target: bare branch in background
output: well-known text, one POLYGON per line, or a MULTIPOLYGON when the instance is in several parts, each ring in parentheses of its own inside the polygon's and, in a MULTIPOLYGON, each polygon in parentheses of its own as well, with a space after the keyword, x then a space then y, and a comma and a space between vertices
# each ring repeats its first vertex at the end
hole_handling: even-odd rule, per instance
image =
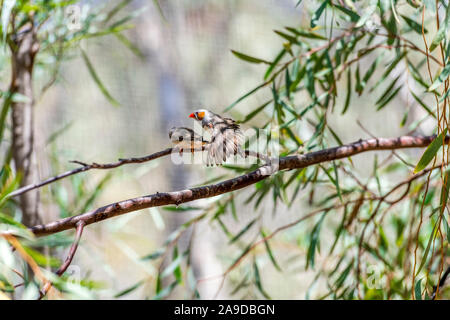
MULTIPOLYGON (((89 164, 76 160, 70 162, 75 163, 81 165, 81 167, 71 170, 65 172, 56 176, 47 179, 39 183, 27 185, 16 190, 7 195, 9 198, 17 196, 23 194, 27 192, 44 186, 62 179, 67 177, 73 175, 93 169, 111 169, 119 167, 125 164, 133 164, 147 162, 165 156, 169 155, 173 152, 174 148, 167 148, 167 149, 157 152, 147 156, 134 158, 118 159, 118 161, 113 163, 100 164, 96 163, 89 164)), ((244 152, 247 156, 251 156, 262 160, 267 163, 271 160, 266 156, 257 152, 246 150, 244 152)), ((203 151, 201 150, 194 150, 192 151, 203 151)))

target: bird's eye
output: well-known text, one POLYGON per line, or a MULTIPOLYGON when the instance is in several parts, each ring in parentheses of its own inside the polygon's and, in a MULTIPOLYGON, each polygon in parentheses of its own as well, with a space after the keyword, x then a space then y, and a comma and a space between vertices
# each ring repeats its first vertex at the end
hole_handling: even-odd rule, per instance
POLYGON ((179 141, 183 141, 183 137, 181 135, 179 138, 179 141))

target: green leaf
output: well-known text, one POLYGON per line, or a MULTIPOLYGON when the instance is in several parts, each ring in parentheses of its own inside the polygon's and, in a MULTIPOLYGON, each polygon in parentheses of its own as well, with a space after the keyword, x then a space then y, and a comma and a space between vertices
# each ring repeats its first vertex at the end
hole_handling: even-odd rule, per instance
MULTIPOLYGON (((183 281, 182 276, 182 272, 179 264, 175 269, 174 268, 173 274, 178 283, 181 284, 183 281)), ((178 251, 178 247, 179 246, 175 245, 173 251, 173 253, 172 260, 176 260, 179 256, 178 251)))
POLYGON ((183 259, 187 254, 188 250, 181 255, 177 255, 172 261, 164 270, 161 274, 161 278, 164 278, 171 274, 174 274, 175 270, 179 268, 181 263, 183 259))
POLYGON ((159 14, 164 21, 166 21, 166 19, 163 12, 158 0, 152 0, 154 4, 157 9, 159 14))
POLYGON ((355 28, 358 28, 363 26, 369 19, 375 11, 377 7, 377 1, 375 0, 371 0, 369 6, 366 8, 364 13, 358 21, 355 26, 355 28))
POLYGON ((2 0, 1 16, 1 20, 3 43, 4 41, 5 43, 8 30, 8 26, 10 21, 10 17, 12 10, 16 3, 16 1, 14 0, 4 0, 3 2, 2 0))
POLYGON ((432 91, 436 89, 449 77, 450 73, 450 60, 447 64, 442 70, 437 78, 429 88, 428 91, 432 91))
POLYGON ((254 117, 258 114, 263 110, 264 110, 267 105, 273 101, 271 100, 270 100, 265 103, 248 114, 246 116, 241 122, 241 123, 245 123, 252 119, 254 117))
POLYGON ((234 55, 240 59, 248 62, 253 63, 259 64, 260 63, 271 64, 271 62, 261 59, 257 58, 241 53, 234 50, 231 50, 231 51, 234 55))
POLYGON ((272 63, 267 70, 264 76, 264 80, 267 80, 270 75, 271 74, 273 70, 283 57, 286 53, 287 52, 286 49, 282 49, 276 57, 272 63))
POLYGON ((127 37, 120 33, 113 33, 116 38, 126 47, 134 54, 138 57, 142 59, 146 58, 139 48, 130 41, 127 37))
POLYGON ((435 238, 435 236, 437 228, 437 221, 434 225, 433 229, 432 231, 426 248, 420 265, 417 272, 416 271, 416 276, 419 274, 426 262, 430 249, 432 243, 435 238))
POLYGON ((323 2, 313 15, 310 24, 311 28, 315 28, 318 23, 318 19, 319 20, 321 16, 329 2, 329 0, 325 0, 327 1, 323 1, 323 2))
POLYGON ((430 46, 429 51, 431 52, 435 50, 440 44, 445 37, 447 32, 446 29, 448 28, 444 22, 440 27, 438 31, 434 37, 430 46))
POLYGON ((238 240, 241 236, 247 232, 257 220, 257 218, 255 218, 249 223, 235 236, 229 241, 229 244, 231 244, 238 240))
POLYGON ((283 38, 287 40, 291 43, 299 44, 299 43, 296 37, 290 35, 278 30, 274 30, 274 32, 283 38))
POLYGON ((29 247, 24 246, 25 251, 30 255, 37 264, 44 267, 48 266, 53 267, 59 267, 61 263, 62 262, 58 259, 53 257, 48 257, 37 251, 29 247))
POLYGON ((398 86, 392 94, 390 94, 385 100, 384 99, 380 105, 378 105, 377 110, 378 111, 385 107, 391 100, 395 97, 402 87, 403 86, 399 86, 399 88, 398 86))
POLYGON ((110 103, 114 106, 120 106, 119 102, 113 98, 100 79, 95 70, 91 62, 83 49, 80 48, 83 59, 88 69, 90 74, 94 81, 96 83, 100 90, 110 103))
POLYGON ((318 245, 319 237, 321 226, 326 215, 326 211, 325 213, 323 213, 320 219, 316 225, 314 227, 311 233, 310 245, 309 246, 307 253, 307 261, 306 268, 307 270, 310 265, 313 269, 314 268, 316 247, 317 249, 318 245))
POLYGON ((345 114, 350 104, 352 91, 352 81, 351 68, 349 67, 347 71, 347 93, 345 101, 344 107, 341 114, 345 114))
POLYGON ((156 259, 160 257, 165 253, 165 249, 161 248, 152 253, 141 258, 141 260, 152 260, 156 259))
POLYGON ((232 109, 233 108, 240 102, 251 95, 256 92, 260 89, 264 87, 265 87, 266 83, 264 83, 259 85, 244 95, 239 98, 234 102, 226 108, 225 108, 224 112, 226 112, 232 109))
MULTIPOLYGON (((408 17, 403 15, 400 16, 403 18, 410 28, 416 32, 421 35, 422 33, 422 25, 420 24, 408 17)), ((424 33, 427 33, 428 31, 425 27, 424 29, 424 33)))
POLYGON ((340 288, 341 287, 348 276, 351 270, 353 264, 353 260, 352 260, 340 275, 336 281, 334 285, 336 290, 340 288))
POLYGON ((262 285, 259 270, 256 261, 254 261, 253 265, 255 280, 256 285, 261 294, 267 299, 271 299, 271 298, 264 289, 262 285))
POLYGON ((360 18, 360 17, 357 13, 352 10, 348 9, 337 4, 333 4, 333 8, 334 7, 338 9, 344 13, 349 16, 352 22, 357 22, 360 18))
POLYGON ((432 141, 431 143, 427 148, 416 166, 413 173, 417 173, 421 171, 427 167, 427 166, 433 159, 441 147, 443 143, 443 140, 447 132, 447 128, 445 128, 443 132, 432 141))
POLYGON ((444 178, 441 190, 440 201, 440 206, 441 208, 440 212, 442 213, 445 209, 448 199, 449 194, 450 184, 449 178, 450 170, 447 170, 444 178))
POLYGON ((421 285, 422 279, 421 279, 417 281, 416 280, 415 289, 415 296, 416 300, 422 300, 421 285))
MULTIPOLYGON (((281 271, 281 269, 274 256, 269 244, 269 240, 268 239, 264 241, 265 247, 271 261, 275 268, 279 271, 281 271)), ((267 235, 265 231, 263 230, 261 230, 261 235, 263 238, 263 239, 267 237, 267 235)))
POLYGON ((132 292, 140 287, 144 282, 142 279, 135 284, 128 288, 116 294, 114 297, 117 298, 121 297, 127 294, 132 292))
POLYGON ((436 117, 435 113, 431 111, 431 110, 423 101, 423 99, 421 99, 411 90, 410 92, 416 101, 418 103, 423 107, 426 112, 434 118, 436 119, 436 117))
POLYGON ((158 300, 160 300, 167 297, 174 289, 178 284, 178 283, 179 282, 175 281, 168 286, 163 289, 159 290, 157 294, 153 299, 158 300))
POLYGON ((447 221, 445 216, 442 217, 442 218, 444 226, 445 231, 447 236, 447 242, 450 243, 450 227, 447 221))
POLYGON ((328 38, 322 35, 312 32, 301 29, 297 29, 290 27, 285 27, 285 29, 299 36, 306 38, 322 40, 328 40, 328 38))

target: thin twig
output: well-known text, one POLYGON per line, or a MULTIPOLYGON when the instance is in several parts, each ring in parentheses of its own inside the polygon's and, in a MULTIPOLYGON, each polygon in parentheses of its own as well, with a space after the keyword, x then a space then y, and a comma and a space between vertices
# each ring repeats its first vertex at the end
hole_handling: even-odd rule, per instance
MULTIPOLYGON (((76 231, 76 235, 68 254, 64 262, 59 268, 56 272, 57 276, 61 277, 70 265, 73 259, 78 247, 82 234, 85 224, 82 220, 77 223, 76 231)), ((40 293, 39 300, 43 298, 47 293, 52 286, 52 283, 49 281, 44 284, 42 291, 40 293)))

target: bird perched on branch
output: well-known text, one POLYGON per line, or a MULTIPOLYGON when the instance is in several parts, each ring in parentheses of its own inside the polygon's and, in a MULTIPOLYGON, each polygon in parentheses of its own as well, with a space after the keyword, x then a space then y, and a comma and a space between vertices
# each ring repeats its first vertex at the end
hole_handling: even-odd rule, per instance
POLYGON ((211 141, 205 145, 205 149, 207 152, 207 166, 215 164, 219 165, 226 161, 229 156, 239 154, 243 156, 241 146, 244 142, 244 137, 238 124, 232 118, 226 118, 204 109, 200 109, 190 114, 189 117, 201 122, 202 127, 211 133, 211 141))
POLYGON ((208 142, 203 139, 203 137, 196 133, 192 129, 185 127, 172 127, 169 132, 169 137, 171 141, 175 146, 181 156, 184 150, 189 150, 194 153, 194 149, 198 150, 202 150, 203 146, 208 142))

